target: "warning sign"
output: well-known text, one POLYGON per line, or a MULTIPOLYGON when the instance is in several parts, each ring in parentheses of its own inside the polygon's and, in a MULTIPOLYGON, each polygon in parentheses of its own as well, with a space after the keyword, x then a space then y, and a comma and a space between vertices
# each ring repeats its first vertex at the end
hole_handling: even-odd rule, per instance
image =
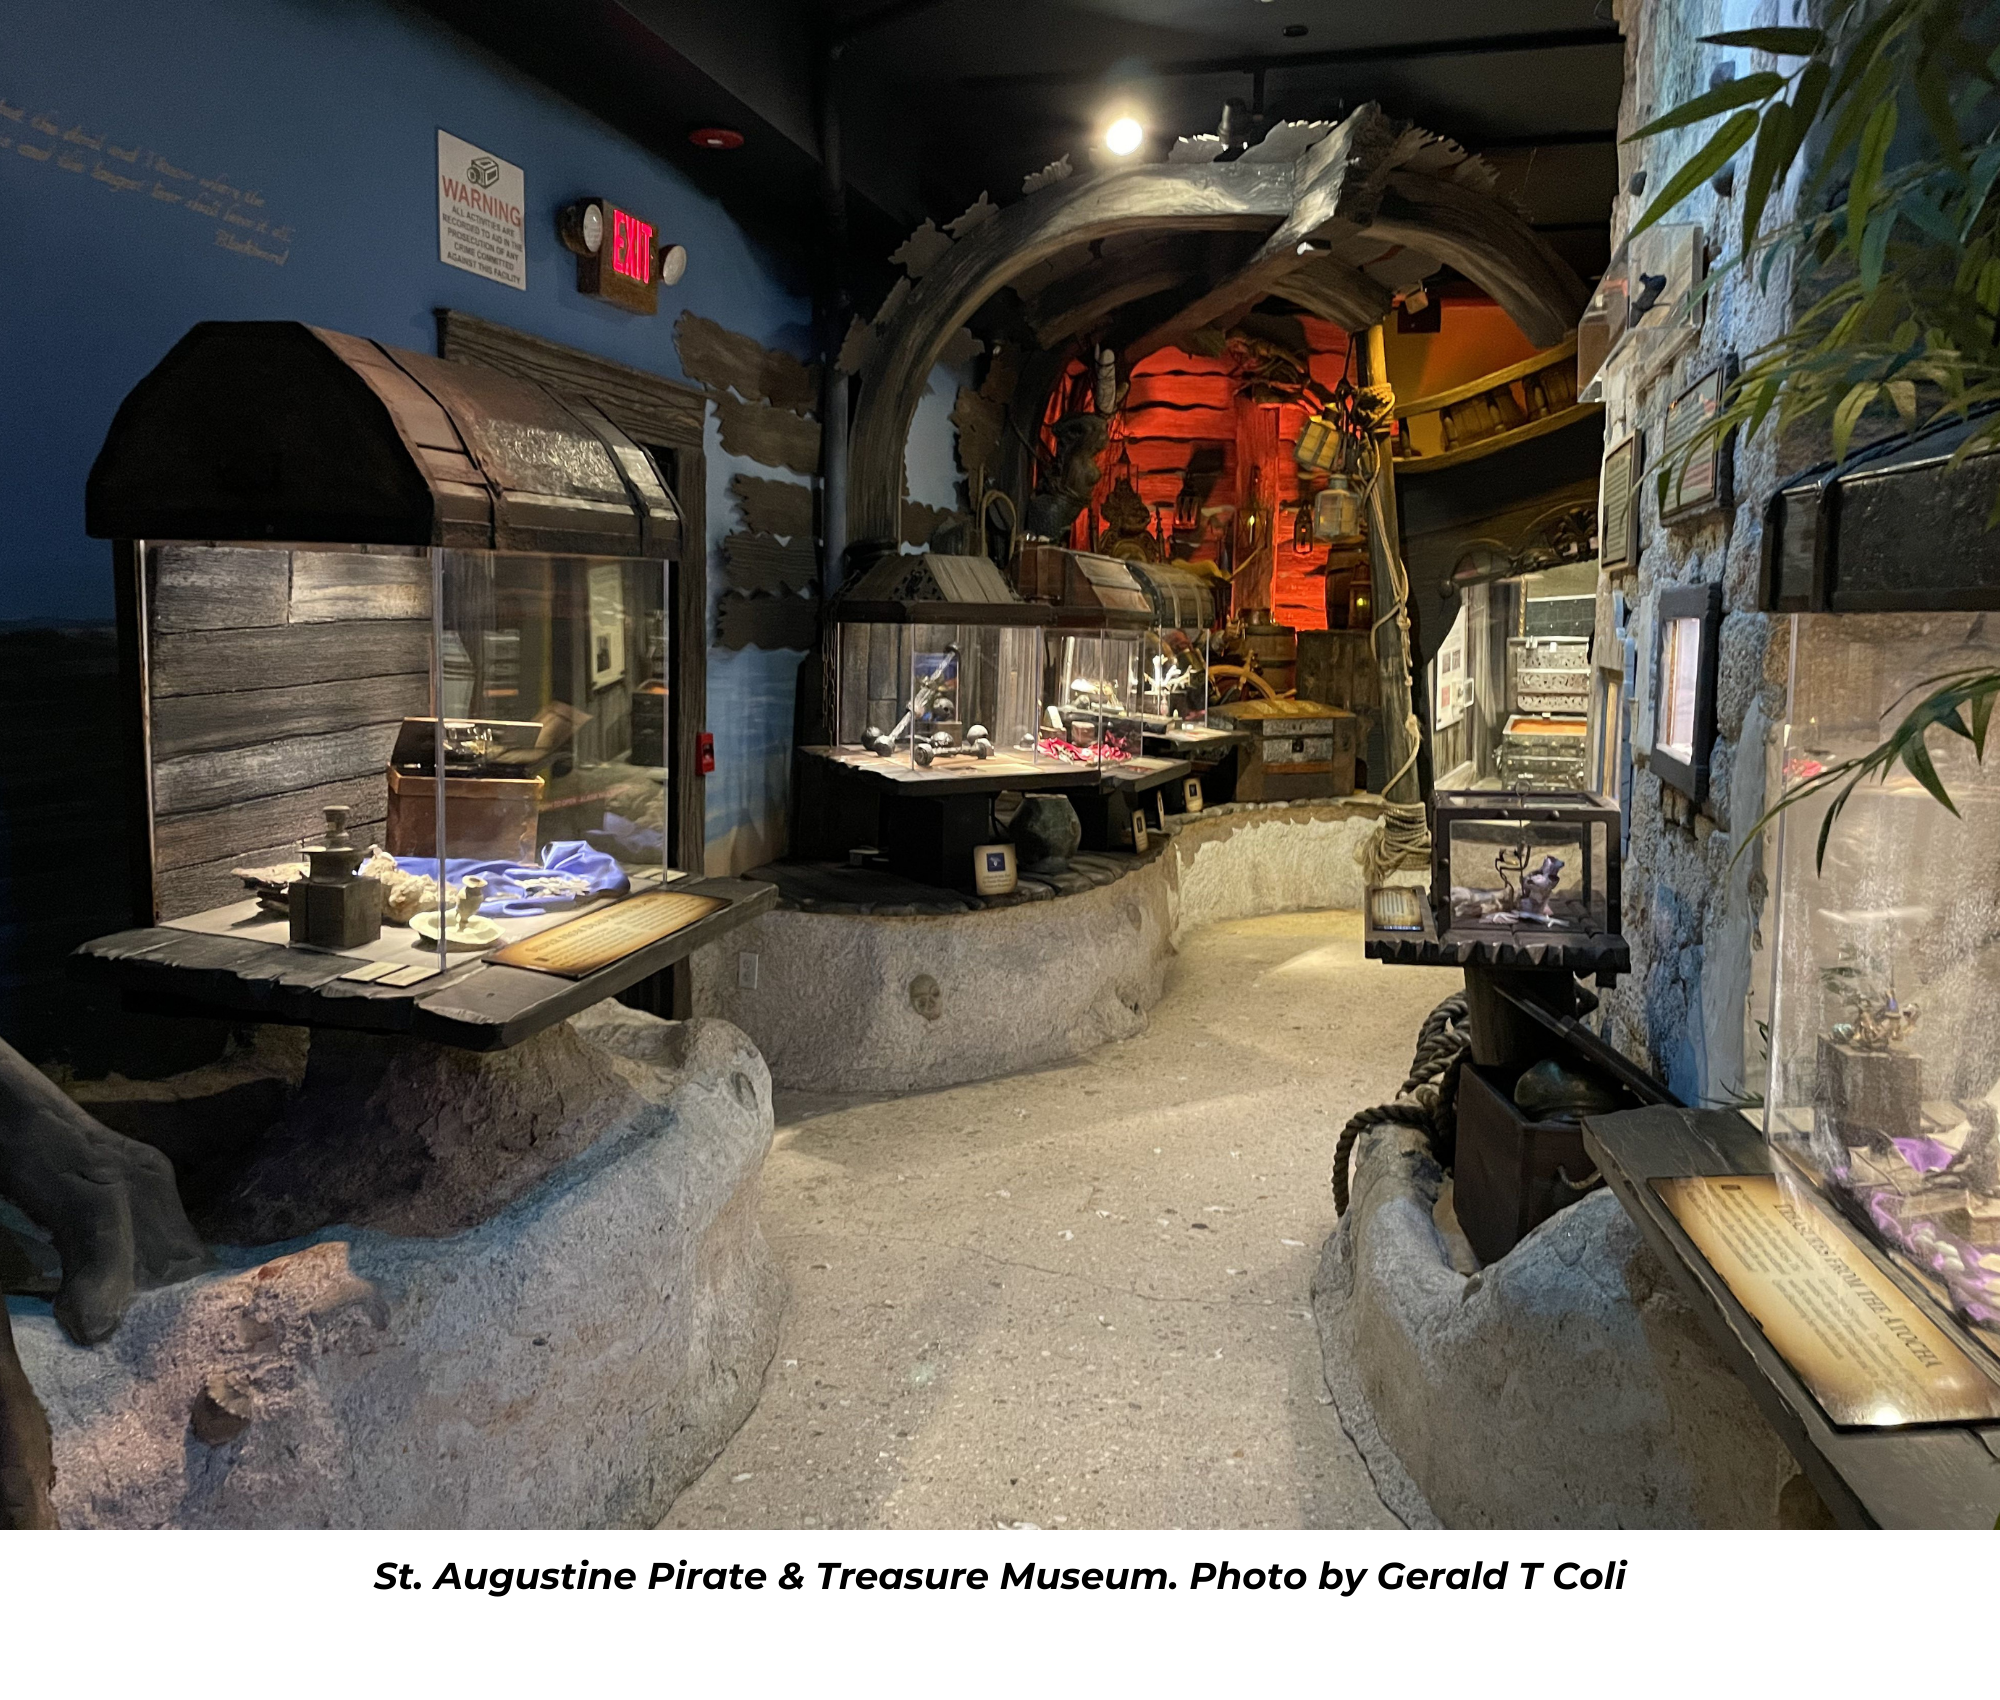
POLYGON ((440 261, 519 290, 527 290, 525 255, 525 186, 523 170, 440 129, 437 136, 437 159, 440 261))

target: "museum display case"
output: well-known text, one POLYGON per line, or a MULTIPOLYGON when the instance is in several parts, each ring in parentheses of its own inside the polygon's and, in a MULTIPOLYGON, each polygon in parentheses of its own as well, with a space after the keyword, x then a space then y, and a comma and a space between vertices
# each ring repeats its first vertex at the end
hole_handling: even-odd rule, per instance
POLYGON ((90 530, 116 540, 136 834, 134 903, 141 930, 91 942, 83 954, 151 1005, 416 1032, 479 1048, 504 1045, 651 974, 768 904, 765 887, 690 879, 670 864, 676 813, 674 580, 680 517, 652 459, 588 402, 522 380, 298 324, 217 322, 196 327, 125 400, 93 472, 87 502, 90 530))
POLYGON ((1043 639, 1055 610, 1020 599, 986 557, 926 555, 888 556, 863 572, 835 602, 836 711, 830 759, 907 785, 966 778, 1022 781, 1058 758, 1041 747, 1060 727, 1043 639))
MULTIPOLYGON (((1938 733, 1929 738, 1931 770, 1951 803, 1948 808, 1906 767, 1858 785, 1822 837, 1827 793, 1783 810, 1765 836, 1773 890, 1764 925, 1771 942, 1771 990, 1762 1121, 1768 1141, 1863 1234, 1919 1282, 1991 1353, 2000 1356, 2000 1007, 1991 995, 2000 951, 2000 780, 1965 739, 1938 733)), ((1940 677, 2000 668, 2000 648, 1975 614, 1800 615, 1794 622, 1781 776, 1793 788, 1873 749, 1940 677)))
POLYGON ((1473 791, 1436 793, 1434 799, 1430 891, 1371 888, 1365 925, 1367 954, 1381 960, 1595 972, 1602 977, 1628 971, 1631 959, 1621 928, 1620 816, 1615 803, 1588 791, 1473 791))
POLYGON ((1434 764, 1441 788, 1495 787, 1512 791, 1578 791, 1588 779, 1591 645, 1595 618, 1596 562, 1582 559, 1522 575, 1507 556, 1470 552, 1452 581, 1461 604, 1428 667, 1434 764))
POLYGON ((1124 768, 1143 757, 1142 695, 1148 675, 1141 667, 1145 633, 1133 631, 1063 627, 1051 627, 1046 634, 1046 708, 1036 750, 1044 760, 1101 768, 1124 768))

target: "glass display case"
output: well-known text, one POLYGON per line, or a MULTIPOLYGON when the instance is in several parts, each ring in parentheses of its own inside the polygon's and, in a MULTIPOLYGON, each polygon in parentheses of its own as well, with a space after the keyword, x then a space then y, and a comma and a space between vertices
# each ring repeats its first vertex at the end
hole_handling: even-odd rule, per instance
POLYGON ((959 624, 940 620, 917 623, 847 622, 840 625, 837 744, 842 750, 934 774, 1037 765, 1046 705, 1041 627, 1029 625, 959 624))
MULTIPOLYGON (((2000 1000, 2000 776, 1963 739, 1938 732, 1928 743, 1936 775, 1954 805, 1948 810, 1904 769, 1857 786, 1820 845, 1826 799, 1805 800, 1782 812, 1764 836, 1773 894, 1764 925, 1772 944, 1763 1123, 1768 1140, 1862 1232, 1912 1275, 1990 1351, 2000 1353, 2000 1000)), ((1794 623, 1781 779, 1792 787, 1873 748, 1939 675, 2000 667, 2000 646, 1976 614, 1799 615, 1794 623)))
POLYGON ((634 988, 650 1006, 672 996, 659 973, 776 900, 769 888, 691 878, 670 864, 701 844, 695 729, 672 711, 671 681, 700 676, 700 629, 672 610, 699 606, 699 575, 679 575, 680 518, 655 460, 584 394, 299 323, 207 321, 193 328, 121 403, 85 489, 86 529, 111 540, 136 759, 131 766, 134 916, 150 948, 135 955, 126 933, 91 942, 81 954, 150 1007, 413 1035, 481 1051, 514 1045, 596 999, 634 988))
POLYGON ((1532 945, 1561 937, 1591 937, 1619 931, 1618 813, 1606 800, 1584 793, 1440 793, 1435 800, 1433 895, 1440 903, 1439 925, 1448 932, 1507 939, 1532 945))
POLYGON ((1514 791, 1578 791, 1587 785, 1591 642, 1595 615, 1596 561, 1568 562, 1529 574, 1510 572, 1511 558, 1473 552, 1464 559, 1453 581, 1461 603, 1443 642, 1428 663, 1434 763, 1442 788, 1493 787, 1514 791))
POLYGON ((1144 634, 1139 685, 1139 712, 1143 728, 1147 733, 1206 726, 1209 706, 1209 670, 1211 633, 1204 627, 1189 631, 1180 628, 1153 626, 1144 634))
POLYGON ((1142 632, 1056 628, 1046 634, 1043 725, 1036 745, 1041 758, 1064 764, 1109 768, 1125 767, 1142 757, 1141 695, 1147 675, 1141 670, 1142 632))
POLYGON ((1433 798, 1431 882, 1428 894, 1371 886, 1364 923, 1365 952, 1373 959, 1407 963, 1594 973, 1605 986, 1630 968, 1630 949, 1622 935, 1620 814, 1614 802, 1588 791, 1438 791, 1433 798))

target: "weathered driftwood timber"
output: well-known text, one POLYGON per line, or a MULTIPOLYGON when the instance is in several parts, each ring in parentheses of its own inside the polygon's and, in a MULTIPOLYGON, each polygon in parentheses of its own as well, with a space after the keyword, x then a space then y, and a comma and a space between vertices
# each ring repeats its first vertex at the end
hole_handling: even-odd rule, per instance
POLYGON ((717 392, 713 397, 722 445, 727 452, 761 463, 809 476, 817 471, 821 429, 815 420, 785 408, 739 401, 729 394, 717 392))
POLYGON ((717 646, 725 649, 759 648, 763 649, 811 651, 819 637, 819 600, 787 593, 750 595, 728 590, 717 601, 717 646))
POLYGON ((772 536, 751 532, 736 532, 724 539, 727 588, 745 593, 802 591, 816 586, 818 575, 817 555, 809 535, 784 543, 772 536))
POLYGON ((176 1190, 172 1166, 158 1151, 106 1128, 74 1103, 9 1045, 0 1040, 0 1193, 50 1234, 62 1263, 62 1283, 52 1305, 58 1321, 78 1344, 95 1344, 111 1335, 136 1289, 190 1278, 207 1264, 207 1255, 189 1223, 176 1190))
POLYGON ((675 322, 675 340, 686 376, 715 391, 732 390, 745 400, 767 400, 780 407, 810 413, 818 394, 818 374, 790 354, 768 348, 749 337, 685 310, 675 322))
POLYGON ((739 472, 731 477, 730 492, 738 503, 746 530, 797 540, 811 540, 816 535, 814 490, 811 485, 761 478, 739 472))
POLYGON ((58 1526, 51 1497, 54 1475, 50 1431, 47 1418, 18 1360, 10 1321, 4 1303, 0 1303, 0 1530, 47 1529, 58 1526))

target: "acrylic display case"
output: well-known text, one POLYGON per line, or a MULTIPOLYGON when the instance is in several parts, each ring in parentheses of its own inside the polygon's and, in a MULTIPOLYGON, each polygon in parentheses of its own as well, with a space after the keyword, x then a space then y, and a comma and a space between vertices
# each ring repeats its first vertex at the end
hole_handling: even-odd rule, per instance
POLYGON ((1373 890, 1366 933, 1368 955, 1382 960, 1553 969, 1609 975, 1629 970, 1629 949, 1621 935, 1620 816, 1614 803, 1588 792, 1439 791, 1433 799, 1431 889, 1414 905, 1395 905, 1404 912, 1396 925, 1378 923, 1373 890))
POLYGON ((939 620, 907 623, 845 621, 839 628, 837 748, 842 752, 938 777, 961 773, 1031 770, 1044 759, 1038 749, 1049 700, 1044 687, 1043 628, 1033 625, 966 624, 939 620))
POLYGON ((1467 558, 1456 581, 1461 606, 1429 667, 1434 765, 1442 789, 1495 786, 1506 791, 1570 792, 1587 786, 1591 632, 1595 606, 1595 560, 1568 562, 1535 573, 1494 576, 1494 561, 1467 558))
POLYGON ((1199 728, 1207 725, 1209 702, 1210 631, 1201 627, 1190 632, 1179 628, 1154 626, 1145 633, 1140 657, 1139 714, 1143 729, 1149 733, 1184 728, 1199 728))
POLYGON ((1036 749, 1042 760, 1109 770, 1130 766, 1142 757, 1142 689, 1146 678, 1141 661, 1144 634, 1132 631, 1057 628, 1047 631, 1043 718, 1036 749))
POLYGON ((140 930, 90 942, 81 954, 150 1007, 421 1035, 478 1050, 511 1045, 593 1001, 636 985, 775 900, 768 887, 682 877, 670 852, 701 805, 675 787, 691 732, 671 711, 670 680, 687 675, 672 611, 680 519, 653 459, 591 402, 530 381, 292 322, 213 322, 193 329, 120 406, 85 493, 88 529, 113 539, 130 725, 135 917, 140 930))
MULTIPOLYGON (((1936 772, 1957 812, 1945 808, 1905 771, 1858 786, 1833 825, 1817 866, 1824 799, 1808 799, 1783 812, 1765 837, 1773 893, 1763 926, 1771 941, 1767 1071, 1762 1118, 1768 1140, 1864 1234, 1921 1282, 1989 1351, 2000 1355, 2000 1006, 1992 991, 2000 972, 2000 774, 1976 761, 1966 741, 1938 731, 1928 741, 1936 772)), ((2000 643, 1982 633, 1981 615, 1800 615, 1794 625, 1782 777, 1794 785, 1875 746, 1940 674, 2000 667, 2000 643)))

